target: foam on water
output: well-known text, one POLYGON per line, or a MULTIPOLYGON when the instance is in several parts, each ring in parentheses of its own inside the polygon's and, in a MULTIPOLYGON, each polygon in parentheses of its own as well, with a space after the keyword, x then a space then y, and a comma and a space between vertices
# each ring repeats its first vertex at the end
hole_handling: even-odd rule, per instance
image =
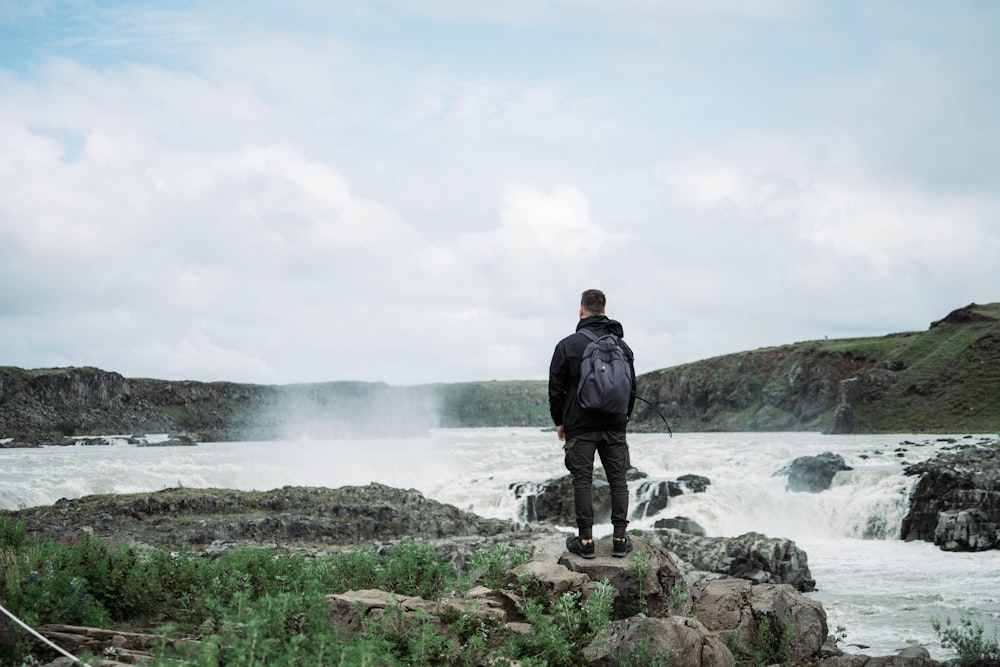
MULTIPOLYGON (((931 621, 969 617, 993 632, 1000 626, 1000 551, 969 554, 943 552, 928 543, 902 543, 897 537, 915 478, 903 476, 903 463, 930 459, 945 443, 914 435, 828 436, 812 433, 730 433, 724 434, 629 435, 632 464, 654 480, 674 480, 685 474, 701 475, 712 481, 706 491, 674 497, 659 515, 634 521, 631 528, 648 528, 661 517, 685 516, 700 523, 710 535, 735 536, 751 531, 794 539, 806 552, 818 590, 811 594, 824 605, 832 633, 839 625, 847 628, 847 642, 862 645, 849 650, 887 656, 910 644, 924 645, 938 660, 953 657, 939 646, 931 621), (797 457, 830 451, 841 455, 853 470, 837 473, 832 488, 819 494, 786 492, 786 477, 774 473, 797 457), (920 443, 896 452, 903 440, 920 443)), ((553 432, 527 428, 437 429, 424 438, 212 443, 191 447, 137 447, 126 445, 0 449, 0 507, 13 510, 96 493, 148 492, 175 486, 265 490, 290 485, 338 487, 376 482, 395 487, 420 489, 427 496, 488 517, 518 520, 524 508, 511 489, 513 484, 538 483, 565 475, 562 447, 553 432)), ((597 526, 597 535, 610 534, 611 526, 597 526)))

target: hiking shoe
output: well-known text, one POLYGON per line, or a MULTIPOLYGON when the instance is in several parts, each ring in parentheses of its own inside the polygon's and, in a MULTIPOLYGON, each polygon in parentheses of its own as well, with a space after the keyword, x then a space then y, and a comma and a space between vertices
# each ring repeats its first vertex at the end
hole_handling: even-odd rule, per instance
POLYGON ((612 556, 620 558, 623 558, 629 554, 633 549, 633 544, 631 538, 627 536, 623 538, 613 538, 612 556))
POLYGON ((577 536, 567 537, 566 544, 567 550, 580 556, 586 559, 591 559, 595 558, 595 546, 593 540, 586 544, 582 543, 581 539, 577 536))

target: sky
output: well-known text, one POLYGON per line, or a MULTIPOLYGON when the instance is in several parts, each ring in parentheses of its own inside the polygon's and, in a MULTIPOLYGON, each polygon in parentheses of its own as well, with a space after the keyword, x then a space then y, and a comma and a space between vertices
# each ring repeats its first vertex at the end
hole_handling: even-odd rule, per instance
POLYGON ((919 331, 959 306, 1000 301, 1000 2, 983 1, 850 0, 380 0, 0 1, 0 365, 28 368, 94 366, 130 377, 271 384, 356 380, 395 384, 546 378, 554 345, 577 326, 580 292, 593 287, 607 292, 607 315, 622 322, 639 374, 720 355, 801 341, 919 331))

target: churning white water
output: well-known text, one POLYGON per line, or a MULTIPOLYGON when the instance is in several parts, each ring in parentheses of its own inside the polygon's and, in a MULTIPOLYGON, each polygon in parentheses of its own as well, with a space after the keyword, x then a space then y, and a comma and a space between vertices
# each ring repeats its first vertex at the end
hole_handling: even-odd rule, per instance
MULTIPOLYGON (((872 435, 836 436, 807 433, 681 434, 669 438, 664 434, 631 434, 629 440, 633 465, 654 480, 672 480, 684 474, 702 475, 712 481, 706 492, 678 496, 657 516, 632 522, 631 528, 649 528, 657 518, 685 516, 699 523, 709 535, 734 536, 751 531, 793 539, 807 554, 818 591, 808 594, 824 604, 831 632, 845 627, 847 650, 885 656, 913 644, 925 646, 936 659, 954 657, 940 646, 931 621, 970 618, 992 633, 1000 626, 1000 551, 949 554, 930 544, 900 542, 899 529, 915 479, 903 476, 903 462, 926 460, 947 444, 932 436, 872 435), (786 492, 786 477, 773 474, 794 458, 830 451, 841 455, 853 470, 837 473, 832 488, 819 494, 786 492)), ((554 432, 528 428, 438 429, 425 438, 216 443, 187 447, 82 446, 0 450, 0 507, 12 510, 90 494, 142 492, 177 486, 266 490, 286 485, 337 486, 377 483, 420 490, 427 496, 488 517, 520 520, 522 508, 510 488, 512 484, 543 481, 564 475, 561 449, 554 432)), ((596 532, 610 533, 609 525, 596 532)))

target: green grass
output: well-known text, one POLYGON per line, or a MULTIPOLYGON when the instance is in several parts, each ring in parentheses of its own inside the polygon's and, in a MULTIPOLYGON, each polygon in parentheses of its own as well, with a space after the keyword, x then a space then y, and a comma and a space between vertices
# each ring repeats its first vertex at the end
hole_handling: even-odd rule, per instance
MULTIPOLYGON (((384 555, 366 548, 311 557, 277 548, 249 548, 228 552, 212 560, 189 552, 112 545, 82 532, 71 546, 29 536, 23 524, 0 519, 0 595, 6 608, 32 627, 56 623, 155 633, 164 639, 154 652, 153 667, 192 665, 201 667, 287 665, 471 666, 484 663, 568 667, 584 664, 583 649, 605 635, 614 616, 614 589, 607 581, 595 583, 585 600, 577 594, 527 596, 518 608, 532 626, 526 634, 507 631, 500 623, 446 605, 440 615, 406 614, 391 606, 380 620, 363 620, 359 632, 348 632, 334 625, 327 594, 371 588, 433 600, 459 600, 473 584, 467 573, 458 571, 425 543, 403 542, 384 555), (195 638, 198 643, 184 646, 174 639, 195 638)), ((19 626, 11 634, 0 642, 0 665, 40 664, 56 656, 19 626)), ((497 547, 469 556, 483 582, 499 584, 499 573, 524 561, 527 554, 511 547, 497 547)), ((635 656, 611 655, 617 665, 669 664, 667 657, 646 652, 635 656)), ((100 658, 87 657, 91 665, 100 665, 100 658)))

